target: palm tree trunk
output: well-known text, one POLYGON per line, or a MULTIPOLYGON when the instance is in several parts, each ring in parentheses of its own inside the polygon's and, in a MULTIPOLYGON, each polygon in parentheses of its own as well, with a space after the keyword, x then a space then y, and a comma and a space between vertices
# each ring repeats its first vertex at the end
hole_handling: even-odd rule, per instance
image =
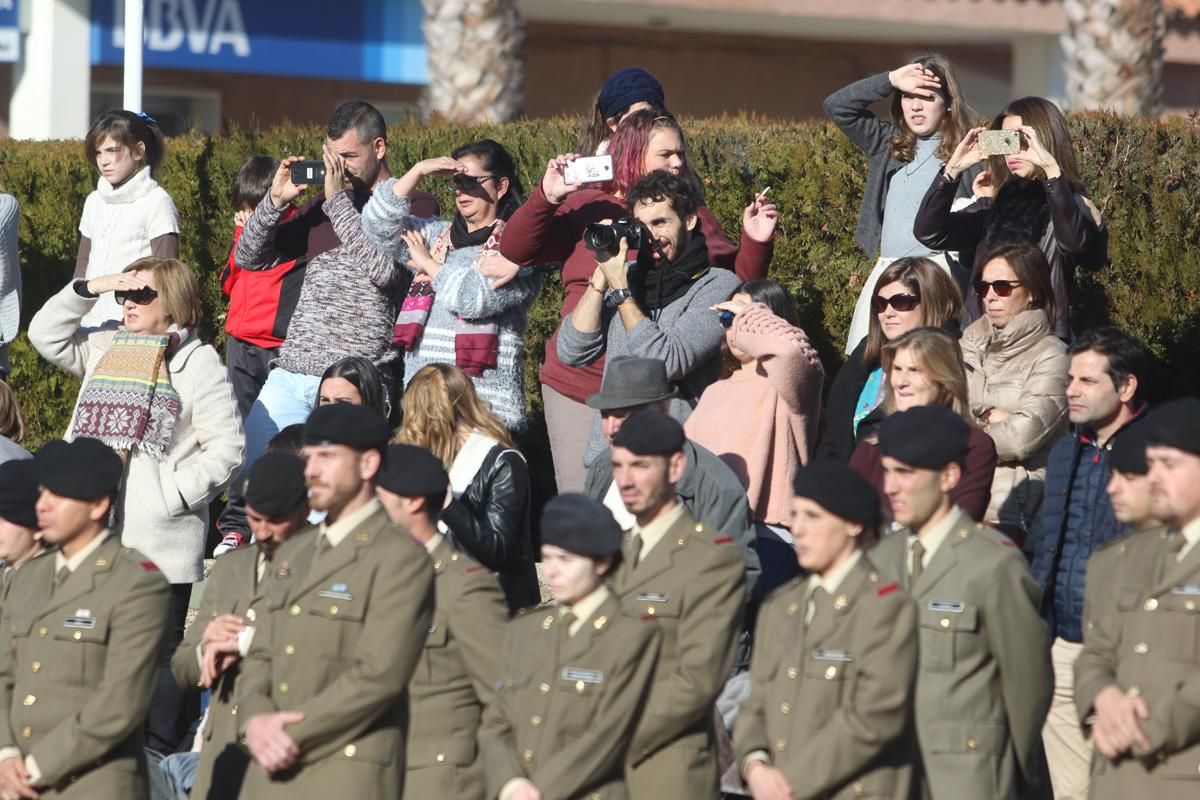
POLYGON ((1162 71, 1165 18, 1162 0, 1063 0, 1068 23, 1061 40, 1065 58, 1068 100, 1071 110, 1107 109, 1126 114, 1159 115, 1163 107, 1162 71))
POLYGON ((522 51, 524 39, 523 25, 515 0, 422 0, 426 12, 423 27, 428 53, 429 79, 425 112, 426 118, 438 117, 457 123, 483 122, 495 123, 513 120, 521 111, 524 67, 522 51))

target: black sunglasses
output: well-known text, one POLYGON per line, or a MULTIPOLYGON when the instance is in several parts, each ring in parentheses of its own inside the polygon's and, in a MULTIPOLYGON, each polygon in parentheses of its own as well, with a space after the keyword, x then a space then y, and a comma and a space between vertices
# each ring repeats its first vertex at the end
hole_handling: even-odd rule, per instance
POLYGON ((719 321, 724 328, 731 328, 735 318, 735 315, 731 310, 719 310, 719 321))
POLYGON ((147 287, 142 289, 118 291, 114 293, 114 298, 119 306, 123 306, 127 300, 131 300, 135 305, 144 306, 153 302, 158 296, 157 292, 153 289, 147 287))
POLYGON ((871 306, 876 315, 885 312, 889 305, 898 312, 907 312, 916 308, 920 302, 920 295, 909 293, 899 293, 888 297, 877 295, 872 298, 871 306))
POLYGON ((1011 296, 1014 288, 1021 285, 1020 281, 1001 280, 991 281, 978 280, 974 282, 974 287, 978 295, 982 298, 986 296, 989 289, 995 292, 998 297, 1005 298, 1011 296))
POLYGON ((457 173, 452 176, 452 181, 455 188, 463 191, 467 191, 480 185, 488 180, 494 179, 498 176, 492 175, 488 175, 474 176, 463 173, 457 173))

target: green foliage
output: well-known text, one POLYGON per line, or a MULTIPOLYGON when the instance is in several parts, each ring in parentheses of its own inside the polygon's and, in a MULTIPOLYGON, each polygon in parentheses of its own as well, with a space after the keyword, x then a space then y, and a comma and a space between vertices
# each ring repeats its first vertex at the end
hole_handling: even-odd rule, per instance
MULTIPOLYGON (((1142 337, 1163 366, 1155 394, 1196 391, 1190 367, 1200 360, 1200 133, 1194 119, 1155 121, 1101 114, 1073 115, 1070 123, 1085 180, 1109 227, 1111 264, 1097 273, 1079 276, 1072 313, 1078 327, 1111 321, 1142 337)), ((853 241, 867 161, 829 122, 773 122, 745 116, 687 120, 691 161, 704 182, 708 204, 735 242, 743 207, 766 185, 782 213, 771 274, 792 290, 807 328, 831 373, 837 368, 853 305, 872 262, 853 241)), ((232 222, 227 194, 241 161, 254 154, 319 156, 323 132, 317 127, 284 126, 265 131, 235 131, 219 137, 192 134, 171 140, 159 179, 174 199, 182 220, 181 257, 197 271, 207 314, 202 334, 221 345, 224 310, 217 277, 229 249, 232 222)), ((77 142, 34 142, 0 141, 0 185, 21 202, 20 244, 25 292, 24 322, 72 275, 82 204, 98 179, 77 142)), ((519 165, 527 192, 537 185, 548 158, 573 146, 580 120, 556 118, 497 126, 403 125, 390 130, 389 163, 397 169, 478 138, 491 137, 507 145, 519 165)), ((23 338, 14 345, 12 383, 24 405, 31 449, 65 429, 78 387, 77 382, 41 361, 23 338)), ((558 323, 562 287, 549 281, 531 316, 527 381, 535 424, 525 444, 532 452, 545 452, 537 377, 545 342, 558 323)), ((429 182, 445 208, 453 207, 449 181, 429 182)))

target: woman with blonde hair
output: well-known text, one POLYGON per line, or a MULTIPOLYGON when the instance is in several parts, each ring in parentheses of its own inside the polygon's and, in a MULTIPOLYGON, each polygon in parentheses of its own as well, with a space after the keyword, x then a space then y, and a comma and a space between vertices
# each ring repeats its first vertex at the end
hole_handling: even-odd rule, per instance
MULTIPOLYGON (((887 415, 919 406, 941 405, 952 409, 968 423, 970 434, 966 458, 959 483, 950 493, 951 499, 976 521, 981 520, 988 506, 997 458, 996 446, 990 437, 978 427, 969 405, 966 373, 959 345, 956 339, 944 330, 932 328, 917 328, 884 345, 882 352, 882 367, 887 378, 887 389, 883 407, 887 415)), ((883 471, 877 437, 874 433, 860 440, 850 460, 850 465, 872 484, 883 498, 883 471)))
POLYGON ((126 545, 149 557, 172 585, 173 606, 159 689, 153 702, 148 725, 148 746, 159 752, 172 753, 183 735, 179 725, 184 700, 169 671, 170 657, 181 638, 193 582, 201 580, 203 554, 209 521, 209 503, 228 485, 243 462, 244 439, 231 384, 217 351, 196 336, 202 313, 198 287, 192 270, 178 259, 149 257, 132 262, 119 273, 74 281, 48 300, 31 321, 28 337, 41 355, 53 364, 82 379, 82 387, 65 438, 95 437, 119 452, 126 465, 112 528, 126 545), (95 328, 80 325, 99 303, 112 303, 114 298, 123 318, 95 328))
POLYGON ((441 514, 439 527, 460 547, 498 576, 512 612, 540 602, 530 521, 530 483, 527 465, 506 427, 479 396, 471 378, 460 369, 450 364, 437 363, 424 366, 410 380, 402 401, 404 423, 393 440, 425 448, 440 459, 449 473, 452 498, 441 514))

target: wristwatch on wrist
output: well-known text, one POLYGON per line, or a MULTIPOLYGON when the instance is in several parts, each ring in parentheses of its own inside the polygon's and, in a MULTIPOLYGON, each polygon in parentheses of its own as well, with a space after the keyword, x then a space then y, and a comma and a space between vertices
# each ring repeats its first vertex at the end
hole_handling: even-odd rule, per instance
POLYGON ((943 179, 946 183, 951 184, 958 182, 958 177, 951 177, 948 171, 948 167, 943 167, 942 176, 943 179))
POLYGON ((624 302, 631 297, 631 291, 627 288, 610 290, 606 296, 605 303, 611 308, 617 308, 624 302))

